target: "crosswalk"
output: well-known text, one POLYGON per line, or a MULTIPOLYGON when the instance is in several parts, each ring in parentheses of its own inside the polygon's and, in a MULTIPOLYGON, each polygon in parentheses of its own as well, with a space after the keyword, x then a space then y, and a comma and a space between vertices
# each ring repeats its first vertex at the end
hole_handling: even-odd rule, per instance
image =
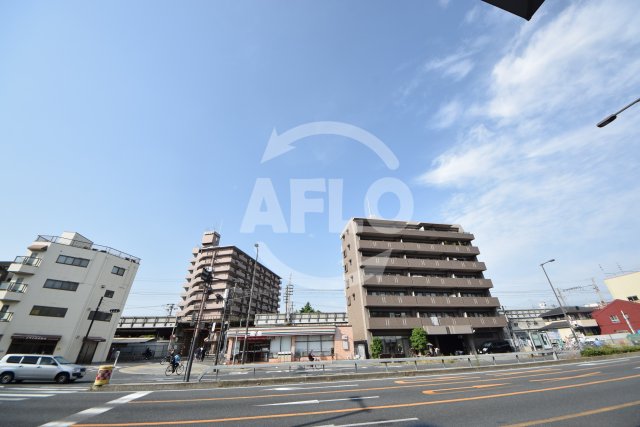
POLYGON ((62 394, 71 394, 87 390, 87 386, 66 386, 58 387, 52 386, 12 387, 0 386, 0 404, 3 402, 12 402, 25 400, 35 398, 44 398, 62 394))

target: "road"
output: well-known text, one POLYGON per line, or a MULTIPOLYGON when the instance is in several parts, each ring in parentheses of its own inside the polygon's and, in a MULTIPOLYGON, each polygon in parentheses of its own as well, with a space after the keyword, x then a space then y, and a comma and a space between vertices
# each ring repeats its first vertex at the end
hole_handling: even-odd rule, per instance
MULTIPOLYGON (((74 389, 68 394, 51 393, 46 397, 34 397, 18 401, 0 401, 3 425, 20 426, 96 426, 199 425, 265 426, 346 426, 363 425, 434 426, 527 426, 531 425, 632 427, 640 424, 640 356, 629 356, 614 359, 586 361, 560 365, 539 365, 527 368, 378 379, 251 387, 154 391, 151 383, 147 392, 85 392, 74 389)), ((35 388, 33 384, 7 385, 0 391, 18 394, 20 389, 35 388)), ((35 387, 53 387, 40 384, 35 387)))

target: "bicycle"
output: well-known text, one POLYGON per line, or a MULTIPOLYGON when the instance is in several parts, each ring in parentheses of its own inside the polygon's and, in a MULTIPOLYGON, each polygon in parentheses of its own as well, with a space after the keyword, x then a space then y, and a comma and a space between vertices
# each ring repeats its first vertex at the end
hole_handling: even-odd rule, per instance
POLYGON ((167 366, 167 368, 165 370, 165 375, 168 376, 169 376, 175 373, 177 375, 182 375, 182 374, 184 371, 184 366, 182 362, 180 362, 178 366, 175 368, 175 372, 172 371, 173 369, 172 365, 167 366))
POLYGON ((166 357, 161 358, 159 363, 162 365, 165 365, 163 364, 171 361, 171 356, 169 355, 164 356, 166 357))

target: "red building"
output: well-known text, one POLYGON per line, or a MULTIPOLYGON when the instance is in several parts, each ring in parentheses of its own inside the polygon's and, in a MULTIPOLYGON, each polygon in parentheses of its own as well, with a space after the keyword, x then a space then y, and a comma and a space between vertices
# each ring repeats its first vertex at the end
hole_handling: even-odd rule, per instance
POLYGON ((622 300, 615 300, 601 309, 592 312, 592 318, 596 320, 601 330, 601 334, 628 333, 633 333, 640 328, 640 303, 636 303, 622 300), (629 323, 634 330, 630 331, 629 323))

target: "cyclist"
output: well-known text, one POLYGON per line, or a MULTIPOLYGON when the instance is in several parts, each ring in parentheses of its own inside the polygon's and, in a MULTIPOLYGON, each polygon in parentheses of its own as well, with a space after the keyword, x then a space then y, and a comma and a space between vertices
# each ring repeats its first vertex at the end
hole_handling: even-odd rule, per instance
POLYGON ((171 363, 172 369, 172 373, 175 373, 176 368, 179 366, 181 358, 179 353, 175 353, 172 358, 171 363))

